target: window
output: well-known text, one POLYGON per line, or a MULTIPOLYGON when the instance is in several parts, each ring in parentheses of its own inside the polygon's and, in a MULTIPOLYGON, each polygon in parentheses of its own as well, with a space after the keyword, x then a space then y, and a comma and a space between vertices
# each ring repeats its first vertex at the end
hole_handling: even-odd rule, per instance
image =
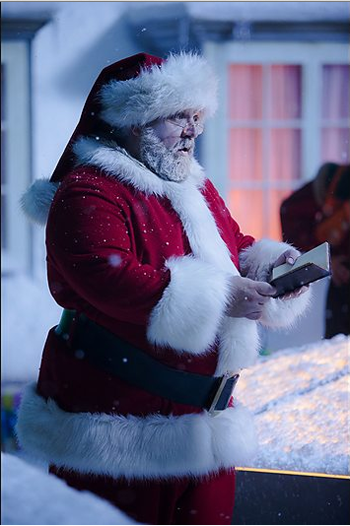
POLYGON ((347 63, 347 46, 340 44, 296 44, 280 43, 247 43, 209 44, 206 49, 207 56, 217 70, 220 80, 220 108, 217 116, 208 127, 204 148, 206 165, 209 175, 215 182, 225 199, 233 215, 238 221, 243 232, 252 233, 256 238, 269 237, 277 240, 281 239, 279 211, 281 201, 304 181, 312 179, 322 162, 329 161, 344 163, 349 162, 349 67, 347 63))
POLYGON ((348 65, 335 64, 325 65, 322 65, 322 128, 321 132, 322 156, 323 161, 333 160, 340 162, 348 162, 349 158, 349 129, 348 125, 350 113, 349 74, 350 69, 348 65))
POLYGON ((29 105, 29 44, 25 41, 7 41, 2 43, 1 70, 2 75, 1 108, 1 152, 2 156, 1 169, 1 238, 2 272, 6 273, 28 269, 30 254, 30 239, 28 222, 20 210, 19 199, 30 182, 29 105))

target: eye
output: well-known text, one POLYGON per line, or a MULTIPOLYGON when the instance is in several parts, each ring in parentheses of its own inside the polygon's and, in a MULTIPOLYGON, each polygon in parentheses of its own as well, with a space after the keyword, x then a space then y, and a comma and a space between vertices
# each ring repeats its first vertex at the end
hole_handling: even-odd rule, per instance
POLYGON ((198 116, 197 114, 193 116, 193 120, 195 123, 199 121, 200 120, 199 115, 198 116))

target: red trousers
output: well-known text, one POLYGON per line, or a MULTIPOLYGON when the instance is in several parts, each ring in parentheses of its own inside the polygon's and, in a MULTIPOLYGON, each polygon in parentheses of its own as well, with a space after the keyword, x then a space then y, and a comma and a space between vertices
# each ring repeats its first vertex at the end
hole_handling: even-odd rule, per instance
POLYGON ((50 472, 65 480, 67 484, 77 489, 90 491, 109 501, 138 522, 154 525, 161 524, 198 525, 231 525, 234 504, 235 486, 235 474, 234 469, 199 478, 186 478, 157 481, 129 481, 125 479, 114 479, 110 477, 85 475, 57 468, 51 466, 50 472))

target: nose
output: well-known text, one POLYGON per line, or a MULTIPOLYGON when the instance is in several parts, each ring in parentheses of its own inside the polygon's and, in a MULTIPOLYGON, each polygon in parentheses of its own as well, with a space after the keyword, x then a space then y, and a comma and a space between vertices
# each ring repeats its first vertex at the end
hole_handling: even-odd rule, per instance
POLYGON ((193 122, 188 122, 184 128, 183 128, 181 136, 183 138, 195 138, 199 135, 193 122))

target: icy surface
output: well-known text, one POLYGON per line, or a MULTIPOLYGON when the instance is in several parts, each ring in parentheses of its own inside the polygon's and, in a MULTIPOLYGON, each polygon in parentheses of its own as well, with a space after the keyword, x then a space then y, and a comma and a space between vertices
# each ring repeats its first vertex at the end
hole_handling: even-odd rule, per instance
POLYGON ((236 391, 236 398, 246 405, 255 415, 255 420, 260 446, 258 454, 250 467, 316 472, 332 474, 349 474, 349 362, 350 338, 339 334, 332 339, 291 349, 287 349, 266 357, 261 357, 256 365, 242 372, 236 391))
POLYGON ((70 524, 78 525, 82 524, 115 525, 139 524, 112 505, 89 492, 81 492, 67 486, 64 482, 53 475, 48 474, 42 470, 12 455, 2 453, 1 457, 3 482, 2 487, 2 511, 1 524, 10 525, 26 524, 30 525, 55 524, 63 525, 70 524))

